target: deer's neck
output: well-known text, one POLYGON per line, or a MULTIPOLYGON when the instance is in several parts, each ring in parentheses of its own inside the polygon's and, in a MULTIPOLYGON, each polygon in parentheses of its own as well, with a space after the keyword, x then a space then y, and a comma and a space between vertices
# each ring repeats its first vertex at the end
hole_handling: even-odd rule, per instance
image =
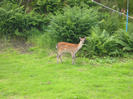
POLYGON ((78 50, 81 48, 82 48, 83 44, 83 43, 84 42, 79 42, 78 47, 77 51, 78 50))

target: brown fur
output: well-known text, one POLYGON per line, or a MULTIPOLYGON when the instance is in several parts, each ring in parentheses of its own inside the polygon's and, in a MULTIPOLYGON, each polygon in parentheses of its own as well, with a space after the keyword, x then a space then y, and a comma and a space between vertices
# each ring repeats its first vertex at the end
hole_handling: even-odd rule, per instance
POLYGON ((59 42, 56 47, 57 49, 57 64, 60 57, 60 59, 62 63, 61 55, 64 53, 70 53, 72 56, 72 60, 73 58, 72 63, 73 65, 74 63, 75 55, 82 46, 85 40, 85 38, 80 38, 80 43, 78 44, 69 43, 65 42, 59 42))

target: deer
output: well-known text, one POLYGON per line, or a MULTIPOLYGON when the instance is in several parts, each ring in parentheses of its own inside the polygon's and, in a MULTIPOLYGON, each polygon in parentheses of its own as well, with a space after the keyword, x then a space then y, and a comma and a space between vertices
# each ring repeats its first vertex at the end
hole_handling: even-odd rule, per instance
POLYGON ((75 60, 76 54, 79 50, 80 49, 81 49, 84 44, 84 43, 86 39, 86 37, 83 38, 79 37, 80 41, 78 44, 76 44, 65 42, 58 42, 57 46, 56 44, 57 52, 57 65, 59 61, 59 58, 62 64, 62 58, 61 57, 63 53, 70 53, 72 57, 72 64, 75 64, 75 60))

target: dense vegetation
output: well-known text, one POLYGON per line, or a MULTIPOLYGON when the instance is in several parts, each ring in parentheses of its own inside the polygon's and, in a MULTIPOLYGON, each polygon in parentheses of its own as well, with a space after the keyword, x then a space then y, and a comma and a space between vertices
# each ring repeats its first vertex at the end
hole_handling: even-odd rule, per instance
MULTIPOLYGON (((105 9, 98 6, 90 0, 27 0, 1 0, 0 3, 0 37, 6 37, 7 39, 20 38, 24 38, 24 39, 33 43, 40 47, 43 47, 53 49, 58 41, 64 41, 68 42, 77 43, 79 42, 79 37, 87 37, 87 39, 84 46, 78 55, 83 56, 89 57, 97 55, 100 56, 108 55, 111 56, 116 56, 123 55, 124 52, 132 52, 133 50, 133 31, 132 27, 133 23, 131 21, 133 20, 130 20, 128 32, 125 31, 125 17, 118 14, 105 9)), ((125 9, 126 8, 125 4, 123 4, 119 0, 113 3, 108 2, 110 1, 104 0, 99 0, 99 2, 103 2, 105 4, 109 4, 109 6, 115 6, 119 10, 123 8, 125 9)), ((131 0, 130 5, 130 15, 132 15, 132 11, 131 0)))

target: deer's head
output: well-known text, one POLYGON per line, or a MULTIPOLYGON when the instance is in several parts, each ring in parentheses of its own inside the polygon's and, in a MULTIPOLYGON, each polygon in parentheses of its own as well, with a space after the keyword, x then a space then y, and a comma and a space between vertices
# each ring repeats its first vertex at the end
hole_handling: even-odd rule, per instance
POLYGON ((83 38, 79 37, 81 43, 83 44, 85 42, 86 38, 86 37, 83 38))

